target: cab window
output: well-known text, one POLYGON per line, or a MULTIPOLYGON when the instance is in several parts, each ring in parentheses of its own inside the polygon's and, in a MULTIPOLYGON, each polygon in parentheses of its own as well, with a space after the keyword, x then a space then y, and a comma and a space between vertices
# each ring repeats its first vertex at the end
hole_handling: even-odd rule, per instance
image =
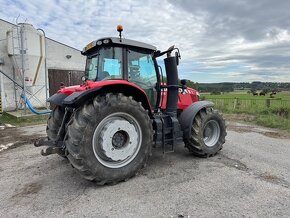
POLYGON ((113 79, 122 79, 122 65, 123 67, 122 58, 122 48, 118 47, 103 47, 98 50, 94 55, 88 57, 87 61, 86 70, 86 74, 89 80, 98 81, 113 79))
POLYGON ((142 88, 151 88, 155 87, 157 80, 156 74, 152 57, 150 53, 140 52, 141 51, 128 50, 128 80, 138 85, 142 88))

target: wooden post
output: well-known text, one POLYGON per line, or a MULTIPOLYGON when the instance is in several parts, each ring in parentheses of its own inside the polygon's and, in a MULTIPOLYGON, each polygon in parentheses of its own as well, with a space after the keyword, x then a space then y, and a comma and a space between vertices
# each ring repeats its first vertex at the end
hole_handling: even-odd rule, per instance
POLYGON ((270 106, 270 99, 266 99, 266 107, 269 108, 270 106))
POLYGON ((234 108, 235 110, 238 102, 238 99, 236 98, 235 97, 234 104, 234 108))

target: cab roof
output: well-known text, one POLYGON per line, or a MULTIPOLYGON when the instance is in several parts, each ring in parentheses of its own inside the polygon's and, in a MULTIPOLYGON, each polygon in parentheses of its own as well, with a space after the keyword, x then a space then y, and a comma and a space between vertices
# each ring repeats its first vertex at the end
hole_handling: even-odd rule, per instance
POLYGON ((153 52, 157 50, 157 48, 156 47, 149 44, 133 40, 127 39, 122 38, 121 40, 117 37, 104 37, 106 38, 101 38, 90 43, 83 49, 82 54, 85 54, 90 50, 96 47, 98 47, 104 45, 112 44, 124 46, 130 46, 134 47, 139 48, 150 50, 153 52))

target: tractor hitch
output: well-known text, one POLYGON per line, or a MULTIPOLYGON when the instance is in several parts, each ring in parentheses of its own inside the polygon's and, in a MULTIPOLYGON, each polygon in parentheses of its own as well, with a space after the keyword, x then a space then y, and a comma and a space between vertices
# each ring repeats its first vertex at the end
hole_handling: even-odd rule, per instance
POLYGON ((41 151, 41 155, 43 156, 47 156, 52 154, 56 154, 63 155, 64 153, 64 152, 63 148, 55 147, 47 147, 46 149, 42 149, 41 151))
POLYGON ((50 140, 46 138, 44 138, 39 140, 38 140, 34 142, 34 146, 37 147, 43 146, 47 146, 47 148, 41 150, 41 155, 43 156, 47 156, 53 154, 57 154, 64 155, 65 151, 65 147, 63 141, 56 141, 50 140))
POLYGON ((39 140, 35 141, 34 146, 37 147, 43 146, 47 146, 47 148, 41 150, 41 155, 46 156, 53 154, 58 154, 63 157, 66 156, 65 152, 65 148, 66 148, 64 144, 63 137, 65 130, 65 126, 69 119, 70 119, 72 110, 71 109, 66 107, 65 109, 65 113, 60 127, 59 129, 55 140, 51 140, 48 138, 43 138, 39 140))

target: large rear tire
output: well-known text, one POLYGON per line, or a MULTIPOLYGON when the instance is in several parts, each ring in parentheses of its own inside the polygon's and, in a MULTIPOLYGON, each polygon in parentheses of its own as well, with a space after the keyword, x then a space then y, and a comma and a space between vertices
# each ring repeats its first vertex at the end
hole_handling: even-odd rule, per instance
POLYGON ((95 180, 99 185, 110 184, 114 184, 128 179, 136 174, 145 164, 150 154, 153 141, 153 128, 147 111, 142 107, 141 103, 136 102, 132 97, 128 97, 121 94, 116 95, 110 93, 105 96, 98 96, 90 102, 88 102, 82 107, 75 111, 73 118, 69 123, 65 144, 68 151, 68 158, 74 168, 79 172, 81 176, 88 180, 95 180))
MULTIPOLYGON (((48 119, 47 124, 46 132, 47 132, 48 139, 53 140, 53 141, 57 139, 57 135, 61 125, 64 115, 64 108, 60 107, 61 106, 56 106, 52 111, 48 119)), ((64 150, 62 153, 58 153, 60 156, 65 158, 66 157, 65 152, 64 150)), ((63 140, 64 135, 63 137, 62 135, 60 140, 63 140)))
POLYGON ((191 152, 195 155, 201 157, 205 157, 214 156, 217 152, 221 150, 225 141, 225 136, 227 135, 225 122, 222 116, 218 111, 211 108, 206 108, 208 109, 203 109, 199 111, 199 112, 195 117, 193 121, 192 126, 191 135, 189 139, 184 140, 186 146, 189 150, 191 152))

